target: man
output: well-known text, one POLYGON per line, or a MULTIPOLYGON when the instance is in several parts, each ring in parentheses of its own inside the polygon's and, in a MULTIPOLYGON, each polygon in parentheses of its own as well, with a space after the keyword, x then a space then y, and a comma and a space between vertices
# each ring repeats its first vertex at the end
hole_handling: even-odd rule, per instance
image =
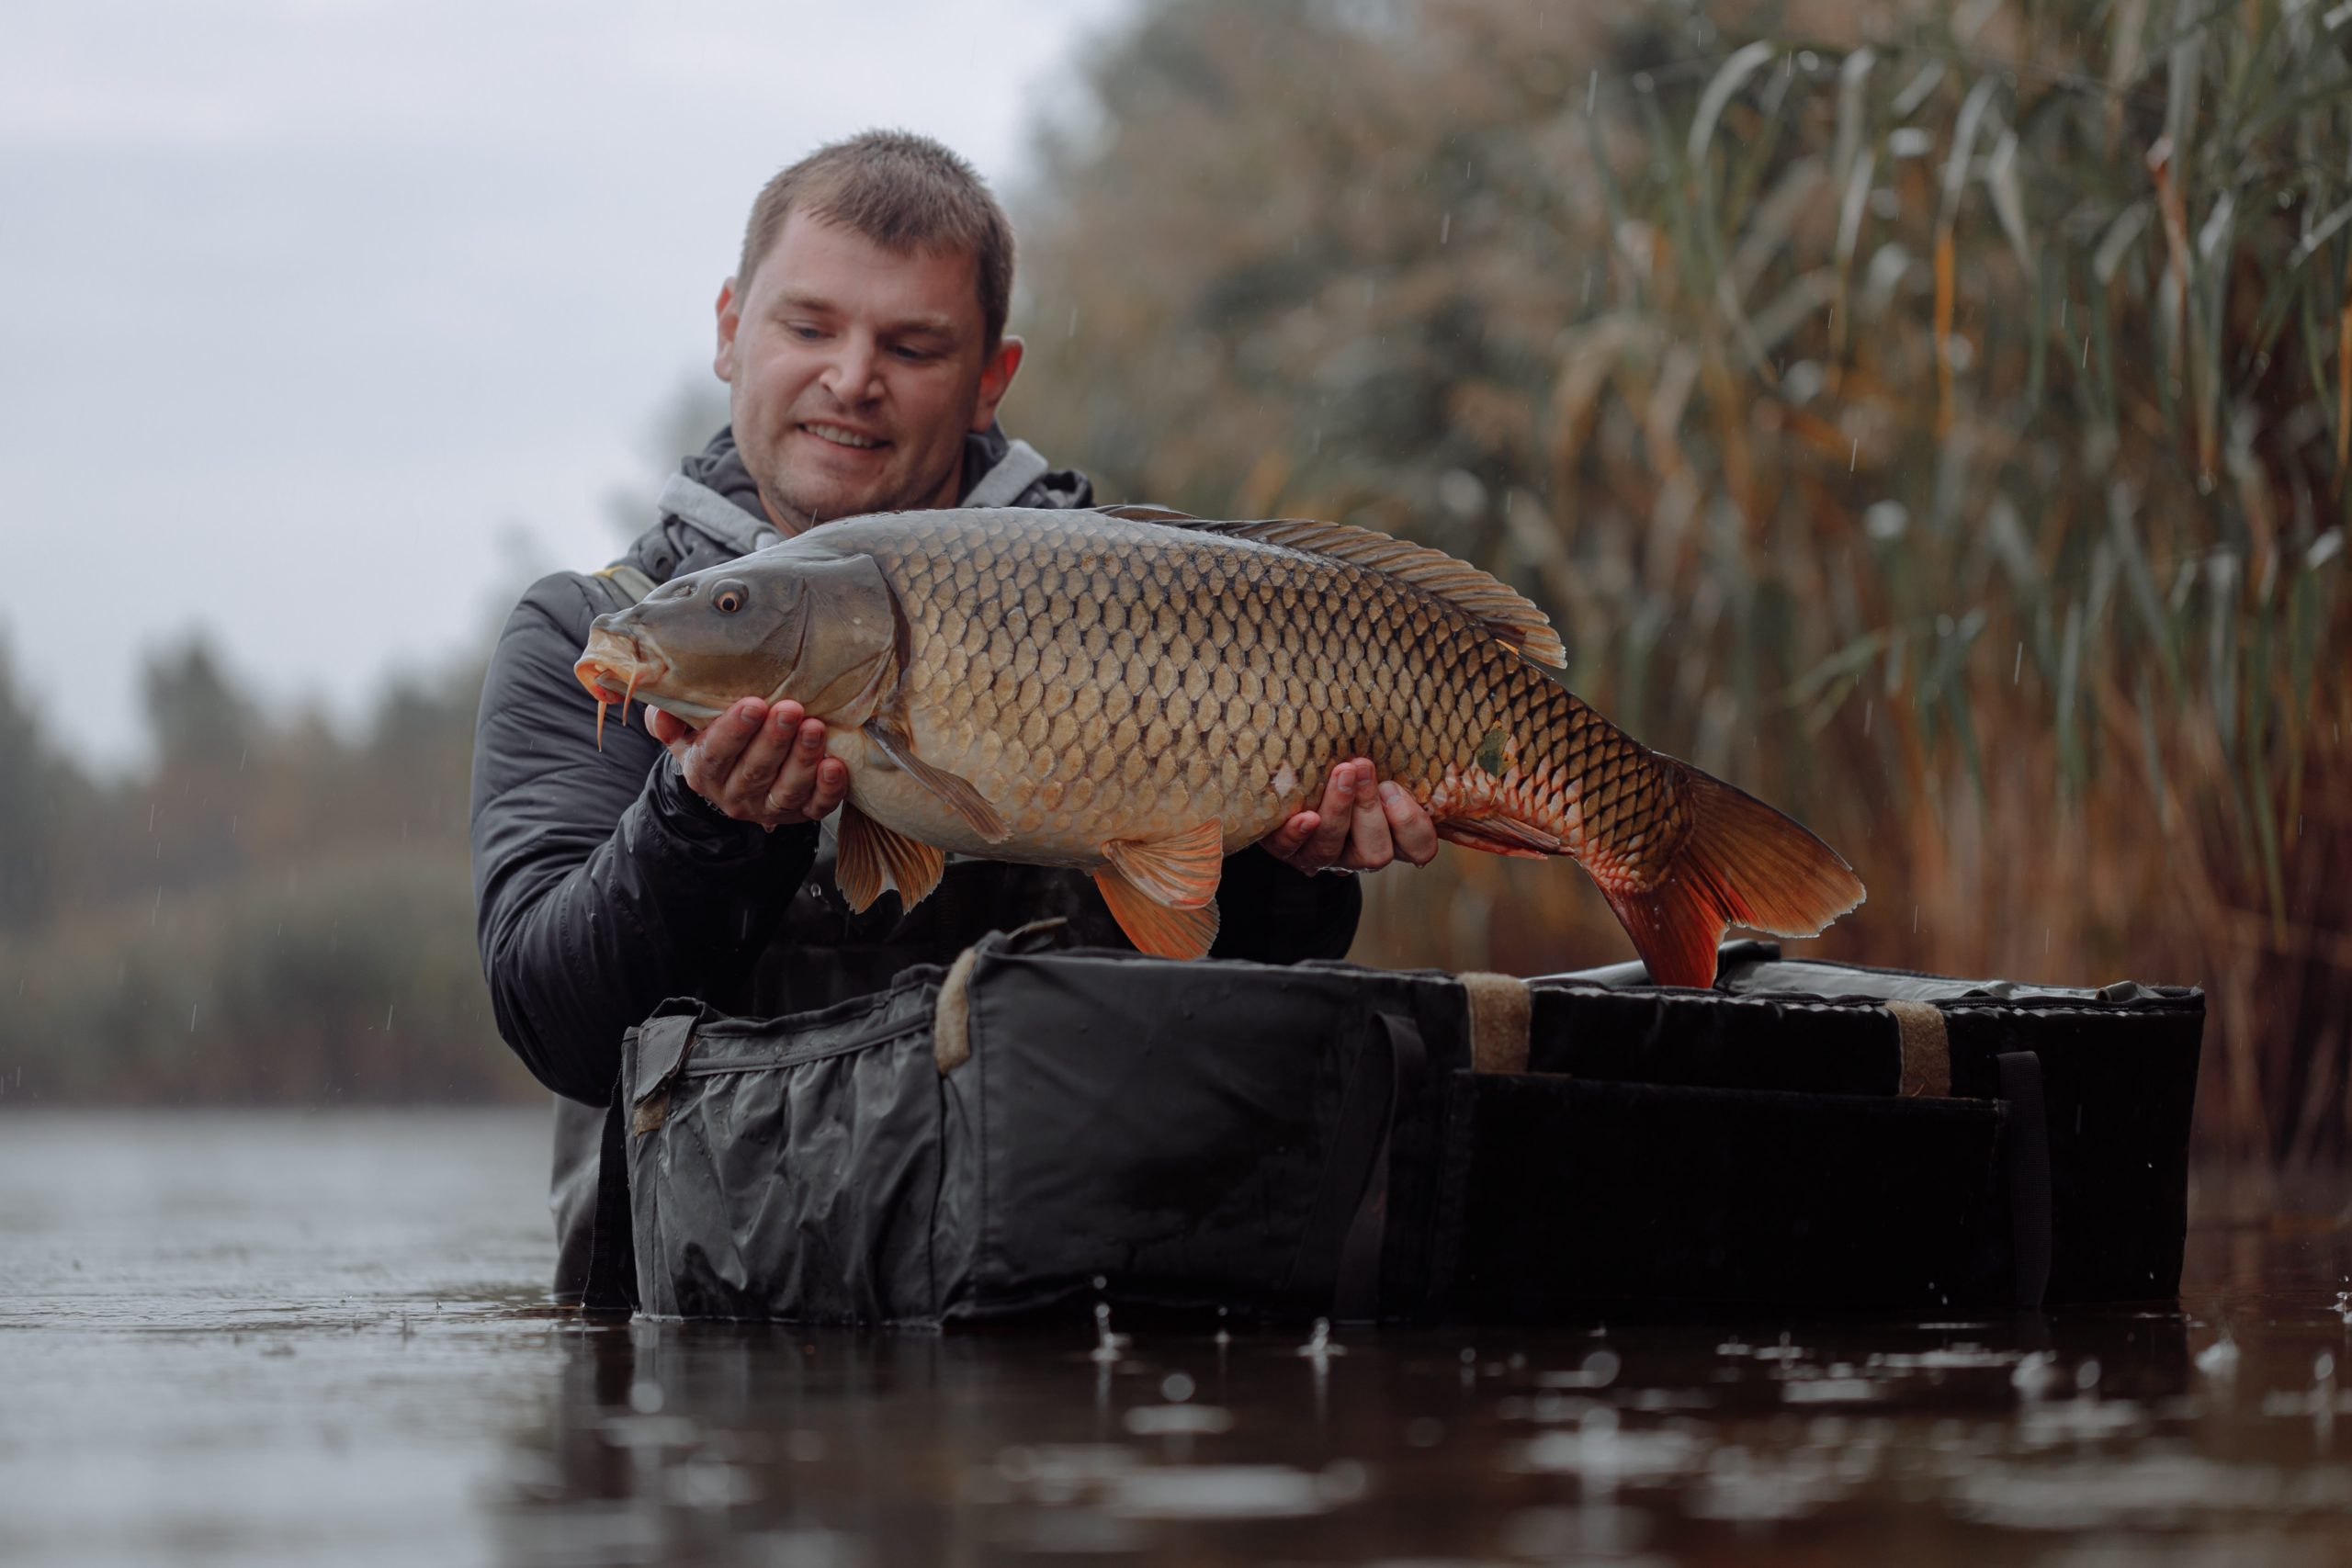
MULTIPOLYGON (((573 665, 594 619, 663 582, 841 517, 888 510, 989 505, 1069 509, 1091 503, 1091 485, 1001 434, 995 413, 1023 360, 1022 341, 1004 334, 1014 251, 1006 217, 966 163, 927 139, 877 131, 822 149, 773 179, 753 206, 737 270, 717 297, 717 374, 730 386, 730 423, 663 491, 661 519, 602 574, 555 574, 530 588, 504 627, 485 680, 473 774, 472 836, 480 944, 502 1035, 560 1099, 554 1200, 560 1237, 558 1295, 576 1294, 584 1272, 602 1109, 615 1090, 622 1034, 668 996, 695 995, 739 1015, 808 1010, 884 987, 909 964, 947 962, 985 932, 1057 914, 1090 945, 1127 945, 1085 874, 1066 870, 956 859, 932 897, 909 912, 892 897, 855 915, 835 889, 828 818, 848 793, 845 764, 824 756, 824 725, 791 703, 743 699, 698 732, 662 712, 593 746, 573 665)), ((1277 962, 1345 954, 1361 907, 1351 881, 1309 874, 1429 860, 1438 840, 1419 807, 1360 760, 1336 769, 1321 803, 1227 863, 1216 953, 1277 962)))

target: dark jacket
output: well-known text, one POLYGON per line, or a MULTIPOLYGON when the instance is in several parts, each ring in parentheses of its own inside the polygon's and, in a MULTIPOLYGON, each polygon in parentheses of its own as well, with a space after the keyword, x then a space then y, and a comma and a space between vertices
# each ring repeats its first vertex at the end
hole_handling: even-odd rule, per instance
MULTIPOLYGON (((940 887, 910 913, 889 894, 860 916, 850 912, 832 883, 831 824, 766 830, 725 818, 685 786, 666 751, 639 725, 608 724, 597 750, 591 705, 571 671, 594 618, 628 601, 607 574, 555 573, 533 585, 509 618, 489 665, 478 722, 472 786, 472 848, 480 946, 501 1034, 560 1100, 555 1201, 564 1247, 558 1291, 577 1280, 593 1190, 597 1117, 617 1078, 621 1035, 667 997, 695 995, 728 1011, 754 1016, 804 1011, 880 988, 909 964, 946 962, 985 932, 1060 914, 1088 945, 1128 946, 1084 873, 953 857, 940 887)), ((1353 937, 1361 897, 1351 878, 1306 878, 1253 848, 1227 857, 1217 953, 1275 962, 1343 955, 1353 937)), ((662 517, 618 561, 656 583, 725 561, 777 537, 725 430, 664 491, 662 517)), ((1091 504, 1091 486, 1076 472, 1048 472, 1033 450, 993 431, 967 438, 962 495, 967 502, 1065 509, 1091 504)))

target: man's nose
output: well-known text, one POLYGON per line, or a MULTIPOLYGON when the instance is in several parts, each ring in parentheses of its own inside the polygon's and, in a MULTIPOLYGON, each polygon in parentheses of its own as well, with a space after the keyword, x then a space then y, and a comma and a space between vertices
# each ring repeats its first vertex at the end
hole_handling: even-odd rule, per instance
POLYGON ((828 391, 844 404, 865 402, 880 394, 876 384, 879 355, 873 339, 861 332, 842 334, 821 378, 828 391))

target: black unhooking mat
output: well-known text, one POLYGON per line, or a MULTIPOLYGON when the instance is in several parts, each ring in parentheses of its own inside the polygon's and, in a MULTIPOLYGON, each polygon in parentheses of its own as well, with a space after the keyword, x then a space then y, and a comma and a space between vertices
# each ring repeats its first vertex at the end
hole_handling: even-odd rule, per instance
POLYGON ((2169 1297, 2177 1290, 2203 998, 2196 989, 2120 984, 2092 991, 1968 981, 1783 958, 1770 942, 1726 943, 1715 990, 1652 987, 1639 965, 1539 978, 1155 959, 1055 946, 1052 931, 991 936, 948 968, 911 968, 888 991, 814 1014, 747 1021, 673 1000, 629 1035, 605 1145, 588 1306, 674 1317, 936 1325, 1108 1303, 1251 1318, 1495 1320, 1690 1304, 1917 1310, 2169 1297))

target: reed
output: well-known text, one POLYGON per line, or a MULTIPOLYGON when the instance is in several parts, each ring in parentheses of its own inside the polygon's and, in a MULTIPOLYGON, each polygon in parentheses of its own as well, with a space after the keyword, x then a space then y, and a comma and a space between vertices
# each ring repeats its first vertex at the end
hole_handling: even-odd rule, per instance
MULTIPOLYGON (((1124 491, 1212 513, 1340 515, 1440 543, 1519 581, 1564 623, 1574 685, 1643 738, 1792 808, 1856 863, 1872 896, 1815 949, 1862 962, 2079 984, 2126 976, 2206 986, 2213 1003, 2199 1130, 2208 1150, 2289 1170, 2346 1158, 2352 1134, 2352 608, 2345 562, 2352 423, 2352 23, 2286 4, 1990 3, 1544 12, 1502 0, 1379 7, 1180 0, 1147 9, 1094 62, 1099 117, 1057 141, 1028 228, 1034 369, 1014 419, 1124 491)), ((1596 896, 1560 870, 1450 853, 1428 873, 1374 878, 1361 958, 1539 970, 1617 958, 1623 945, 1596 896)))

